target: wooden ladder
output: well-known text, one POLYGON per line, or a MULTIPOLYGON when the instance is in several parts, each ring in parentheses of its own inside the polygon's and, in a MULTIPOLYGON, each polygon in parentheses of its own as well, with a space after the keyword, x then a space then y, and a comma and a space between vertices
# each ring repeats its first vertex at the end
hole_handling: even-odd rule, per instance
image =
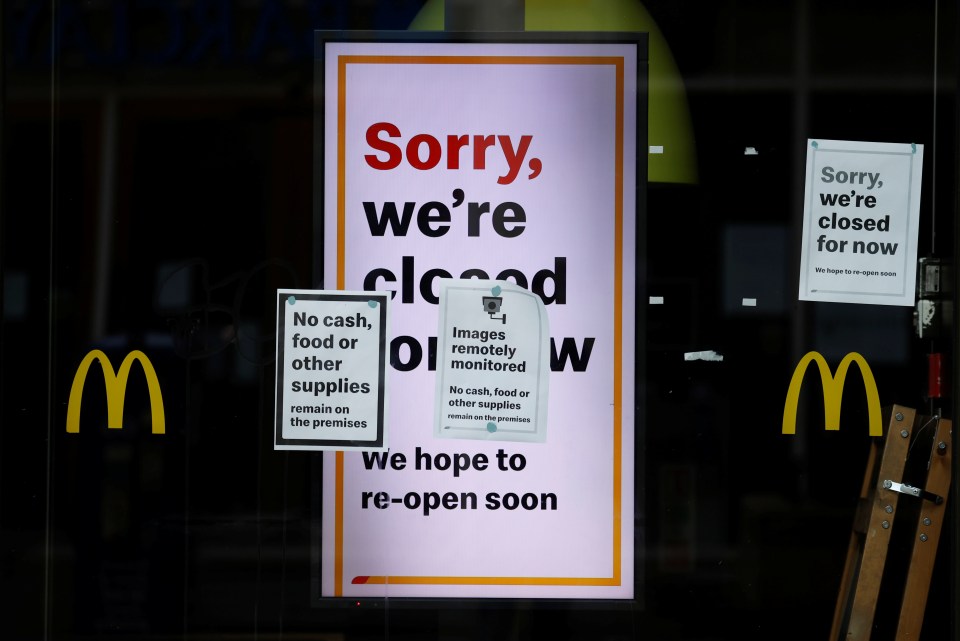
POLYGON ((952 421, 936 416, 918 416, 915 409, 896 405, 883 409, 887 427, 886 436, 875 439, 871 445, 859 503, 853 525, 829 641, 869 641, 872 632, 885 623, 876 615, 883 582, 884 591, 899 589, 900 579, 892 587, 892 572, 885 573, 894 528, 910 528, 909 558, 904 560, 906 578, 902 582, 902 595, 894 597, 899 603, 895 641, 915 641, 919 639, 939 540, 945 513, 951 475, 952 421))

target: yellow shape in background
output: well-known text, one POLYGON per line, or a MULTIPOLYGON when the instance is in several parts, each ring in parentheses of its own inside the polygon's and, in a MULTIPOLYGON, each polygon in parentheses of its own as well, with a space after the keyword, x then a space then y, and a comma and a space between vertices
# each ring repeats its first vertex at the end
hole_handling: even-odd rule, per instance
MULTIPOLYGON (((696 148, 684 84, 669 47, 654 20, 637 0, 525 0, 525 31, 560 31, 591 32, 606 31, 645 32, 649 34, 648 145, 663 147, 663 153, 648 155, 648 178, 650 182, 694 184, 698 182, 696 148)), ((442 31, 444 27, 444 0, 428 0, 409 27, 413 31, 442 31)))

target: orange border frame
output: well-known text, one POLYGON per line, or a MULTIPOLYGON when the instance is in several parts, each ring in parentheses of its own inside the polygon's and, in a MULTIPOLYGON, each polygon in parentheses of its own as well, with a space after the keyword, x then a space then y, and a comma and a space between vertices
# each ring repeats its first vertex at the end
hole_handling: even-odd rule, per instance
MULTIPOLYGON (((616 78, 615 212, 614 382, 613 523, 613 560, 611 577, 487 577, 409 576, 371 576, 355 577, 351 582, 355 584, 435 585, 538 585, 561 586, 621 586, 622 414, 622 323, 623 185, 624 63, 623 57, 611 56, 423 56, 345 55, 338 57, 337 138, 337 288, 343 290, 345 285, 345 182, 346 68, 348 64, 461 64, 614 65, 616 78)), ((344 460, 342 451, 335 454, 335 524, 334 597, 343 596, 343 514, 344 460)))

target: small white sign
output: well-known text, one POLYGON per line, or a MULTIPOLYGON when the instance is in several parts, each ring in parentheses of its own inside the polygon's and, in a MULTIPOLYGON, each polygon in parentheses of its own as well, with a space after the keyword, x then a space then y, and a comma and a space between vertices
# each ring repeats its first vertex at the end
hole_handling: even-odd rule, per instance
POLYGON ((485 440, 543 442, 546 437, 549 372, 550 334, 545 306, 539 296, 508 281, 469 279, 449 279, 440 282, 438 342, 438 362, 434 434, 438 438, 461 438, 485 440))
POLYGON ((278 290, 275 450, 357 450, 380 451, 387 448, 385 417, 387 400, 386 387, 386 371, 388 350, 389 293, 310 290, 278 290))
POLYGON ((912 306, 914 301, 923 151, 922 145, 824 140, 808 140, 799 296, 801 300, 833 302, 912 306))

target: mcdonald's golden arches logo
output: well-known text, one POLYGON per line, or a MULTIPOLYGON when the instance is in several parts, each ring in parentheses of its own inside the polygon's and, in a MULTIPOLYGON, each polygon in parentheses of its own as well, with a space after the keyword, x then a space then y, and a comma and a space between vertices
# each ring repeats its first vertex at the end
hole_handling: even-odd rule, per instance
POLYGON ((155 371, 150 361, 142 351, 134 350, 127 354, 116 374, 107 356, 101 350, 92 350, 84 358, 79 365, 72 384, 68 402, 66 432, 78 434, 81 403, 84 385, 91 365, 96 360, 100 362, 105 382, 108 417, 108 428, 121 430, 127 383, 132 363, 137 360, 142 367, 148 388, 151 407, 152 429, 153 434, 165 434, 165 420, 161 390, 155 371))
POLYGON ((857 364, 864 383, 868 409, 869 432, 871 436, 882 436, 881 412, 877 387, 871 370, 865 359, 859 354, 854 352, 848 353, 841 361, 834 376, 824 358, 819 352, 811 351, 801 358, 793 373, 789 386, 784 407, 782 429, 783 434, 796 434, 796 416, 800 390, 805 373, 810 363, 815 361, 819 369, 823 391, 824 399, 825 429, 838 431, 844 383, 851 362, 857 364))

